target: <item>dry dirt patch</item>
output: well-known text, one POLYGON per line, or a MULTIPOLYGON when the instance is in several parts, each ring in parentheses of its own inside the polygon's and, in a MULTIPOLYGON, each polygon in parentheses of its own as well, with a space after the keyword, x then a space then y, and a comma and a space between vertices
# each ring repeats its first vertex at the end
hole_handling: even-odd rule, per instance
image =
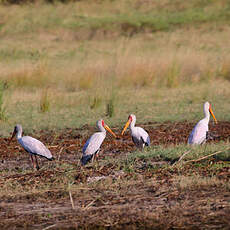
MULTIPOLYGON (((51 131, 42 131, 35 136, 48 145, 58 161, 50 163, 42 159, 40 163, 43 167, 40 171, 29 171, 31 165, 28 155, 21 149, 15 140, 9 147, 7 138, 0 138, 1 147, 0 152, 0 169, 3 173, 0 179, 0 186, 6 186, 6 183, 27 189, 27 192, 18 192, 12 193, 13 188, 9 186, 9 194, 5 193, 0 195, 0 229, 6 229, 125 229, 171 229, 175 228, 190 229, 229 229, 230 203, 230 189, 229 185, 230 171, 229 165, 215 170, 215 181, 207 183, 199 180, 199 178, 213 178, 213 172, 205 164, 198 167, 188 164, 183 169, 177 168, 160 168, 155 170, 139 169, 134 172, 127 172, 120 170, 113 164, 109 164, 96 167, 89 165, 83 171, 78 164, 81 154, 81 148, 88 137, 95 129, 91 127, 84 127, 80 129, 67 129, 59 132, 57 136, 51 131), (74 177, 74 186, 71 191, 74 204, 74 210, 71 203, 67 187, 55 187, 62 179, 64 184, 69 172, 60 164, 64 163, 71 166, 74 177), (184 184, 177 182, 182 176, 192 178, 184 184), (88 178, 100 177, 104 178, 96 182, 89 182, 88 178), (82 129, 89 129, 88 135, 82 135, 82 129), (55 185, 51 190, 50 187, 44 188, 45 185, 55 185), (199 175, 198 179, 194 180, 193 175, 199 175), (27 174, 23 170, 28 170, 27 174)), ((186 143, 188 135, 194 124, 186 122, 172 123, 168 122, 161 124, 151 123, 139 125, 148 130, 153 145, 165 145, 186 143)), ((131 140, 130 135, 126 134, 123 139, 115 140, 108 136, 101 150, 101 160, 104 156, 119 157, 128 152, 132 152, 136 149, 131 140)), ((221 140, 225 141, 229 140, 230 128, 230 122, 220 122, 217 127, 211 124, 210 129, 216 136, 216 141, 221 140)))

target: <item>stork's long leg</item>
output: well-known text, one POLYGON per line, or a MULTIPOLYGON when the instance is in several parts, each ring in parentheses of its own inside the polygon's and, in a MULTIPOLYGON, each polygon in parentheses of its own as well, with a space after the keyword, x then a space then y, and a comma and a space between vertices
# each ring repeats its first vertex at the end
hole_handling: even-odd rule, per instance
POLYGON ((93 154, 92 161, 93 163, 95 159, 95 154, 93 154))
POLYGON ((99 157, 100 147, 97 152, 96 151, 95 155, 97 159, 99 157))
POLYGON ((38 160, 37 159, 37 155, 35 155, 36 165, 36 169, 39 170, 38 160))
POLYGON ((35 167, 33 156, 31 153, 30 155, 33 166, 34 169, 35 167))
POLYGON ((99 157, 99 153, 100 149, 99 149, 94 153, 96 154, 93 154, 92 162, 94 162, 96 158, 97 159, 99 157))

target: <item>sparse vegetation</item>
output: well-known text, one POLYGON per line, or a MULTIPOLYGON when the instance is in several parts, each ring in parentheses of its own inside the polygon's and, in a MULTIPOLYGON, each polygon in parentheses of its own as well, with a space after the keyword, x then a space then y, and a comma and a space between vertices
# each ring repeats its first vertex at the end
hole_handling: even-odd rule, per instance
POLYGON ((4 95, 6 88, 6 83, 2 81, 0 81, 0 120, 2 121, 6 121, 7 119, 7 115, 5 102, 4 95))
POLYGON ((95 96, 93 99, 92 104, 91 102, 90 108, 93 109, 97 108, 101 105, 102 101, 102 100, 99 96, 95 96))
MULTIPOLYGON (((189 119, 196 120, 202 116, 201 104, 207 99, 214 105, 217 118, 221 120, 229 120, 230 113, 229 96, 228 61, 230 57, 228 37, 229 31, 227 1, 209 1, 204 4, 199 1, 194 0, 189 3, 178 1, 176 6, 171 1, 165 0, 160 2, 148 3, 144 2, 141 4, 137 1, 115 1, 89 2, 82 1, 65 4, 57 3, 53 4, 35 3, 38 5, 0 5, 0 12, 3 18, 1 24, 0 64, 1 74, 0 79, 6 82, 14 92, 12 98, 7 105, 7 113, 13 123, 26 120, 25 126, 32 127, 37 129, 50 128, 78 127, 87 123, 94 124, 96 118, 103 117, 112 106, 105 107, 110 99, 111 89, 116 91, 115 112, 109 121, 114 125, 120 124, 122 119, 126 118, 128 113, 136 113, 141 122, 150 121, 182 120, 189 119), (42 91, 48 87, 52 101, 52 110, 45 115, 38 112, 37 105, 42 91), (205 19, 201 24, 200 18, 205 19), (153 27, 160 28, 153 31, 153 27), (111 6, 114 10, 110 11, 111 6), (65 117, 63 122, 63 113, 65 117)), ((1 130, 1 135, 7 135, 11 129, 10 124, 6 124, 1 130)))
POLYGON ((36 1, 32 3, 16 4, 14 0, 0 2, 0 73, 0 119, 4 121, 9 117, 7 122, 1 122, 0 137, 1 141, 0 156, 0 229, 20 228, 62 229, 66 228, 99 229, 173 229, 188 226, 192 229, 206 228, 225 229, 229 224, 229 166, 230 152, 226 151, 197 162, 187 162, 218 151, 224 151, 229 147, 230 89, 229 0, 212 1, 206 0, 177 1, 107 0, 61 1, 36 1), (79 165, 83 145, 94 129, 95 121, 104 117, 118 136, 130 112, 137 116, 137 125, 143 126, 151 135, 151 147, 141 152, 135 148, 128 133, 121 139, 111 139, 108 134, 99 154, 99 160, 84 167, 79 165), (8 147, 8 137, 15 123, 22 123, 26 134, 32 134, 47 145, 57 160, 50 162, 44 161, 44 166, 39 172, 31 171, 27 154, 21 151, 14 139, 8 147), (211 143, 192 148, 186 145, 187 137, 193 126, 203 115, 203 101, 210 101, 218 121, 218 125, 210 124, 211 129, 218 138, 211 143), (11 93, 10 101, 5 101, 5 94, 11 93), (179 163, 178 160, 186 151, 190 151, 179 163))
MULTIPOLYGON (((200 106, 204 100, 210 100, 215 107, 217 118, 223 120, 229 120, 230 113, 229 96, 228 62, 230 58, 228 36, 229 32, 228 15, 228 2, 224 0, 218 1, 208 1, 204 3, 194 0, 189 3, 182 1, 177 1, 177 5, 168 0, 151 2, 123 1, 116 1, 88 2, 82 1, 78 2, 47 4, 42 3, 18 5, 0 5, 0 12, 3 18, 1 24, 0 64, 1 74, 0 79, 7 82, 13 90, 13 99, 7 105, 7 113, 14 123, 20 120, 27 120, 26 126, 33 126, 37 123, 42 125, 34 128, 59 128, 85 125, 85 123, 94 124, 96 117, 102 117, 106 114, 104 105, 109 104, 111 88, 116 91, 116 113, 110 118, 112 124, 120 124, 121 120, 130 112, 135 113, 144 121, 184 120, 189 119, 196 120, 203 114, 200 106), (40 98, 41 91, 48 87, 53 102, 52 109, 45 117, 37 111, 37 102, 40 98), (65 122, 58 122, 63 120, 63 113, 65 113, 65 122), (111 6, 114 10, 110 11, 111 6)), ((6 135, 12 129, 6 124, 1 130, 1 135, 6 135)))
POLYGON ((112 95, 108 102, 106 106, 106 116, 113 117, 115 113, 115 99, 113 95, 112 95))
POLYGON ((50 101, 48 93, 48 90, 46 89, 42 91, 40 102, 40 112, 44 113, 49 111, 50 109, 50 101))
MULTIPOLYGON (((74 226, 72 221, 82 228, 94 229, 95 225, 103 229, 106 225, 124 228, 124 224, 130 223, 131 217, 134 230, 149 227, 169 226, 173 227, 182 226, 189 223, 192 228, 202 227, 205 221, 207 228, 212 226, 212 218, 202 219, 210 215, 215 216, 216 226, 224 227, 228 223, 229 217, 228 213, 229 209, 228 202, 230 185, 228 178, 229 165, 227 161, 227 155, 220 160, 213 158, 209 158, 202 162, 184 164, 183 160, 177 166, 172 166, 171 162, 176 159, 189 149, 189 145, 181 144, 176 145, 174 140, 171 145, 163 146, 153 146, 142 152, 136 151, 136 147, 132 145, 129 135, 124 137, 124 142, 120 140, 112 141, 106 137, 98 162, 90 163, 83 168, 78 163, 81 157, 80 150, 84 137, 75 138, 82 133, 81 129, 75 130, 65 130, 53 139, 53 132, 41 132, 40 139, 46 140, 52 147, 53 154, 60 157, 58 161, 52 162, 44 161, 42 170, 32 172, 26 156, 15 154, 18 150, 16 141, 11 145, 6 159, 11 159, 9 164, 0 164, 0 182, 1 188, 0 199, 7 202, 0 207, 2 212, 10 218, 1 217, 0 227, 4 229, 10 226, 12 218, 19 226, 30 227, 38 223, 44 228, 47 224, 47 217, 49 213, 49 223, 55 223, 57 228, 69 227, 74 226), (169 223, 165 218, 166 212, 174 221, 169 223), (115 152, 111 151, 111 144, 116 146, 115 152), (37 213, 41 213, 43 217, 37 219, 37 213), (201 203, 203 212, 200 212, 201 203), (30 218, 27 222, 28 212, 30 218), (62 146, 66 147, 61 151, 62 146), (127 149, 132 152, 127 153, 127 149)), ((205 146, 193 148, 190 154, 186 156, 185 161, 194 157, 200 157, 219 150, 229 149, 229 143, 224 142, 220 143, 210 143, 205 146)), ((5 160, 6 146, 2 145, 0 153, 5 160)), ((175 136, 179 138, 183 130, 184 126, 179 127, 175 136)), ((166 136, 169 141, 170 134, 166 134, 161 137, 161 143, 166 136)), ((159 136, 153 133, 151 128, 151 138, 159 136)), ((165 131, 164 127, 155 129, 165 131)), ((2 137, 2 143, 6 143, 2 137)))

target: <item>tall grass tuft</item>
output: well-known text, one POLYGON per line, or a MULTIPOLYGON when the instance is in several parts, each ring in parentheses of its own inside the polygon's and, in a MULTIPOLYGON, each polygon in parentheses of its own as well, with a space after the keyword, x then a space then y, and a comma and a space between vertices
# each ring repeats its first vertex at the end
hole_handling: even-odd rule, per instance
POLYGON ((172 65, 169 69, 167 73, 166 80, 166 86, 169 88, 173 88, 178 86, 179 84, 179 78, 180 70, 178 64, 177 65, 174 61, 172 65))
POLYGON ((112 95, 108 102, 106 106, 106 116, 111 117, 113 117, 115 113, 115 99, 114 95, 112 95))
POLYGON ((102 100, 99 96, 95 96, 93 99, 93 101, 90 106, 91 109, 95 109, 99 107, 101 105, 102 101, 102 100))
POLYGON ((4 101, 4 95, 6 87, 5 88, 5 83, 2 81, 0 81, 0 119, 1 121, 5 121, 7 120, 6 107, 4 101))
POLYGON ((27 66, 20 69, 11 73, 6 77, 9 79, 9 83, 16 88, 30 88, 28 89, 35 88, 41 88, 47 85, 48 84, 50 79, 48 78, 49 74, 49 71, 47 66, 42 63, 39 64, 35 66, 27 66))
POLYGON ((226 80, 230 81, 230 63, 226 61, 222 64, 222 65, 220 69, 220 76, 226 80))
POLYGON ((42 90, 40 102, 40 112, 44 113, 50 111, 50 101, 48 93, 48 91, 49 90, 46 89, 42 90))

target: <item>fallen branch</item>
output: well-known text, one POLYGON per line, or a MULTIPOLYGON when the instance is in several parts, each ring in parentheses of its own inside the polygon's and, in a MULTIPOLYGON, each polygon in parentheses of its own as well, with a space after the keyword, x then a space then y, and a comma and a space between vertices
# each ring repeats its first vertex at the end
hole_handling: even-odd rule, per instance
POLYGON ((83 208, 83 210, 86 210, 87 209, 94 204, 97 199, 96 199, 92 201, 88 204, 88 205, 83 208))
POLYGON ((56 148, 60 145, 48 145, 50 146, 46 146, 49 148, 56 148))
POLYGON ((73 200, 71 191, 69 189, 69 195, 72 207, 72 209, 76 209, 75 208, 73 200))
POLYGON ((184 162, 186 163, 193 162, 197 162, 205 159, 218 154, 223 152, 227 152, 225 151, 230 150, 230 148, 226 148, 228 149, 218 151, 214 153, 208 155, 200 158, 198 159, 191 160, 184 162))
POLYGON ((52 224, 54 225, 51 225, 47 227, 42 229, 43 230, 47 230, 56 226, 56 224, 52 224))
POLYGON ((57 161, 61 160, 60 159, 61 152, 63 151, 63 147, 62 147, 59 152, 58 154, 58 158, 57 161))
POLYGON ((175 162, 171 165, 173 166, 182 160, 187 154, 191 152, 191 150, 187 150, 189 151, 184 152, 181 156, 178 161, 175 162))

